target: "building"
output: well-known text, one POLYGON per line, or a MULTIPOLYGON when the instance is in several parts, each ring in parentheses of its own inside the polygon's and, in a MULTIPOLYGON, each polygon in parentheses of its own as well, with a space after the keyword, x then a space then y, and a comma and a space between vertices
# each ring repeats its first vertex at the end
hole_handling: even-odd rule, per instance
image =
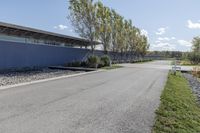
MULTIPOLYGON (((55 33, 50 32, 36 29, 22 26, 0 22, 0 41, 18 42, 22 43, 31 44, 43 44, 50 45, 67 46, 71 47, 88 48, 89 45, 90 47, 90 41, 81 38, 73 37, 69 36, 55 33)), ((95 44, 99 44, 98 42, 94 42, 95 44)))
MULTIPOLYGON (((55 33, 40 30, 11 24, 0 22, 0 71, 8 70, 13 69, 31 68, 40 67, 45 67, 59 65, 63 65, 67 63, 77 61, 81 62, 86 60, 88 56, 92 53, 90 45, 91 45, 90 41, 81 38, 73 37, 55 33)), ((94 51, 97 53, 103 54, 103 51, 94 51)), ((97 45, 101 43, 98 42, 92 42, 97 45)))

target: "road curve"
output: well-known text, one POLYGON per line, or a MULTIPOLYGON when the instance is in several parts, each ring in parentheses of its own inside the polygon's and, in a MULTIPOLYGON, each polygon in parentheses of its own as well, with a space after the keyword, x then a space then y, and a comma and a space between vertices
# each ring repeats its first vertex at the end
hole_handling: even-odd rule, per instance
POLYGON ((158 61, 154 62, 141 64, 124 64, 124 68, 91 74, 75 77, 56 80, 22 86, 0 91, 0 133, 150 133, 154 120, 154 113, 159 104, 159 98, 167 78, 168 69, 163 69, 169 67, 167 61, 158 61))

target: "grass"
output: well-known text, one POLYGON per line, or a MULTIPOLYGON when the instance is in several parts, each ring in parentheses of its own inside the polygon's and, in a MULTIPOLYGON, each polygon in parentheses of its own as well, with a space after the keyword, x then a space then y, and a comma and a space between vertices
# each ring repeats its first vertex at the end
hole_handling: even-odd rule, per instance
POLYGON ((154 133, 200 133, 200 106, 198 105, 196 97, 193 95, 186 79, 181 76, 181 73, 178 73, 176 76, 171 74, 168 75, 168 80, 164 89, 161 96, 161 103, 159 108, 156 112, 156 119, 155 124, 152 131, 154 133))
POLYGON ((154 60, 149 60, 151 59, 147 60, 149 59, 145 60, 141 60, 130 62, 132 63, 136 64, 134 63, 140 64, 148 62, 152 62, 154 60))
POLYGON ((109 70, 114 69, 120 68, 124 67, 116 64, 112 65, 110 68, 110 66, 102 67, 101 69, 109 70))
MULTIPOLYGON (((177 65, 188 66, 198 66, 198 64, 193 64, 188 60, 179 60, 181 61, 177 61, 177 65)), ((172 61, 171 65, 175 65, 173 64, 176 62, 172 61)))
POLYGON ((190 61, 186 60, 182 60, 180 63, 180 65, 187 66, 198 66, 198 64, 192 64, 190 61))

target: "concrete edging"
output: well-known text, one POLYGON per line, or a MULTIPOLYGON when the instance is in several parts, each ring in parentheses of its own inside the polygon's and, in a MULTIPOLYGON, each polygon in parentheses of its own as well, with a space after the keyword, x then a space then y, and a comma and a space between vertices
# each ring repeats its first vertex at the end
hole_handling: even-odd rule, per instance
POLYGON ((50 81, 61 79, 73 77, 77 77, 78 76, 90 74, 95 73, 102 72, 106 70, 96 70, 98 71, 86 72, 75 74, 70 75, 62 76, 51 78, 44 79, 38 80, 27 82, 17 84, 11 85, 2 86, 1 85, 0 90, 5 90, 10 88, 19 87, 21 86, 34 84, 39 83, 50 81))

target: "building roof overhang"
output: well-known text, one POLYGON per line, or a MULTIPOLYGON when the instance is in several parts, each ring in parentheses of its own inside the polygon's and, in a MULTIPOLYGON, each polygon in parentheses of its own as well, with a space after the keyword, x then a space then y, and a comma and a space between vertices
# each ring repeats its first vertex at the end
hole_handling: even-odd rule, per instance
MULTIPOLYGON (((89 46, 91 45, 90 41, 82 38, 74 37, 61 34, 41 30, 27 27, 12 24, 1 22, 0 23, 0 33, 3 34, 16 36, 21 37, 37 39, 45 39, 58 42, 64 43, 68 43, 75 46, 89 46)), ((96 41, 92 43, 95 45, 101 44, 101 43, 96 41)))

